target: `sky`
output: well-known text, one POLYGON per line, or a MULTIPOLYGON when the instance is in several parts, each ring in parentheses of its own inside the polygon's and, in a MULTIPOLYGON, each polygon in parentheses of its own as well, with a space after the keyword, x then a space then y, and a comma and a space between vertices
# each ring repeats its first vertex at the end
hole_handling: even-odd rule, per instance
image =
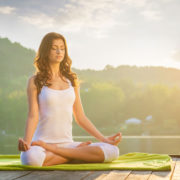
POLYGON ((180 0, 89 0, 29 0, 0 0, 0 37, 7 37, 13 42, 18 42, 25 47, 33 49, 37 51, 43 37, 46 33, 55 32, 62 34, 65 38, 67 42, 69 56, 72 60, 72 67, 80 69, 89 69, 102 70, 108 64, 116 67, 121 65, 152 66, 157 66, 172 67, 180 69, 180 0))

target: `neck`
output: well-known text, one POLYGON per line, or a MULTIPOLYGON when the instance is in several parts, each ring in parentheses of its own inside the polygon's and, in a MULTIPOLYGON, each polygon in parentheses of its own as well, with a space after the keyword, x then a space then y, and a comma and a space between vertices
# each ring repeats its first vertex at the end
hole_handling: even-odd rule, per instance
POLYGON ((59 67, 59 63, 55 63, 57 64, 50 64, 50 66, 52 73, 52 77, 59 77, 60 73, 59 67))

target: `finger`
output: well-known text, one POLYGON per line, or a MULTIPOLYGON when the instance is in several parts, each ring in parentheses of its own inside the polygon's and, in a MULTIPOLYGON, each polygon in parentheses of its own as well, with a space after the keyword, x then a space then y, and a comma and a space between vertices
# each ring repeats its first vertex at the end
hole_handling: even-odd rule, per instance
POLYGON ((25 146, 25 151, 29 150, 30 148, 27 146, 25 146))
POLYGON ((121 141, 121 137, 120 137, 114 141, 119 142, 121 141))
POLYGON ((122 139, 117 139, 116 141, 115 139, 115 144, 118 144, 121 140, 122 139))
POLYGON ((24 144, 24 148, 27 152, 28 148, 28 145, 26 144, 24 144))
POLYGON ((25 145, 28 151, 29 148, 30 150, 30 145, 27 143, 25 143, 25 145))
POLYGON ((119 134, 115 137, 121 138, 122 134, 121 133, 117 133, 119 134))
POLYGON ((121 133, 120 132, 116 134, 115 137, 120 136, 121 136, 121 133))
POLYGON ((23 150, 21 144, 19 147, 19 151, 22 151, 23 150))
POLYGON ((21 152, 23 149, 23 145, 21 141, 20 140, 18 147, 21 152))
POLYGON ((21 139, 19 139, 19 143, 22 144, 24 144, 24 141, 21 139))
POLYGON ((115 144, 119 143, 121 140, 121 136, 119 136, 113 139, 113 140, 115 144))
POLYGON ((116 134, 110 137, 110 138, 114 139, 121 134, 117 133, 116 134))
POLYGON ((20 140, 23 147, 23 151, 24 149, 25 151, 29 149, 27 142, 22 139, 20 140))
POLYGON ((25 146, 26 142, 22 139, 20 139, 20 143, 21 149, 25 150, 25 146))
POLYGON ((121 139, 122 135, 121 137, 121 133, 120 133, 116 134, 116 136, 114 138, 114 140, 118 140, 121 139))
POLYGON ((23 144, 20 140, 19 145, 19 147, 20 151, 24 150, 23 145, 23 144))
POLYGON ((22 145, 21 148, 24 152, 25 151, 25 147, 23 143, 22 145))
POLYGON ((22 139, 23 140, 21 140, 23 144, 24 144, 28 143, 22 139))
POLYGON ((28 151, 30 149, 30 145, 27 145, 28 151))
POLYGON ((19 149, 20 151, 24 151, 24 150, 23 146, 20 146, 19 149))
POLYGON ((119 141, 123 138, 122 137, 121 134, 120 136, 117 136, 119 137, 114 140, 119 141))
POLYGON ((19 140, 24 143, 26 143, 26 141, 22 138, 19 139, 19 140))
POLYGON ((21 138, 19 138, 19 142, 24 143, 24 140, 21 138))
POLYGON ((26 151, 27 151, 27 148, 25 146, 23 150, 26 151))
POLYGON ((20 152, 20 142, 18 140, 18 149, 20 152))

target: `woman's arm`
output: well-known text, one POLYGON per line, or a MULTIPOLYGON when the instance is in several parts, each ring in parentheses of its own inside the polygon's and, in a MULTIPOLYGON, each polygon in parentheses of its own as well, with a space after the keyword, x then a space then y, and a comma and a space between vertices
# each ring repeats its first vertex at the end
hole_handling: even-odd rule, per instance
POLYGON ((75 95, 76 96, 75 101, 73 107, 73 114, 78 125, 85 129, 86 131, 97 139, 104 142, 105 138, 96 128, 93 124, 86 116, 83 109, 80 97, 80 92, 79 94, 80 88, 78 87, 74 87, 75 95))
POLYGON ((29 78, 27 88, 28 106, 28 117, 26 121, 25 135, 24 138, 19 140, 19 150, 27 150, 29 147, 30 146, 33 135, 37 126, 38 120, 39 110, 37 96, 37 89, 34 83, 34 76, 33 76, 29 78), (25 146, 23 149, 23 141, 25 146))
POLYGON ((117 144, 119 143, 121 138, 121 135, 122 134, 118 133, 115 135, 108 138, 104 137, 103 134, 100 133, 93 124, 86 116, 83 109, 82 105, 79 91, 79 87, 74 87, 76 98, 73 107, 73 113, 76 121, 78 125, 79 125, 86 130, 86 131, 97 139, 103 142, 106 142, 112 144, 117 144), (117 139, 115 138, 119 136, 119 139, 117 139))

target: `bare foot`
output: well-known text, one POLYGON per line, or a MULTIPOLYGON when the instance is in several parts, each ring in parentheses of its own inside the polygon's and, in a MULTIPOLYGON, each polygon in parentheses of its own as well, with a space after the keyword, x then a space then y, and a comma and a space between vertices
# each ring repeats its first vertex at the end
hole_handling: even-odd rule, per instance
POLYGON ((45 147, 46 143, 40 140, 36 141, 33 141, 31 144, 31 146, 38 146, 45 147))
POLYGON ((76 147, 81 147, 86 146, 92 143, 91 141, 86 141, 88 142, 83 142, 76 147))

